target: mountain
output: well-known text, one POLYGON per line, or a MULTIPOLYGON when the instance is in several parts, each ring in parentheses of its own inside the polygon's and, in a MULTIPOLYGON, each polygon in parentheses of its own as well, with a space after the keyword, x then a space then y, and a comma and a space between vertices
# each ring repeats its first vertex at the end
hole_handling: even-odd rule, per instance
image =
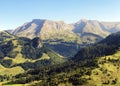
POLYGON ((118 32, 113 34, 112 34, 108 36, 104 39, 96 44, 92 45, 93 46, 88 46, 81 49, 80 50, 73 59, 81 59, 81 60, 94 58, 103 56, 110 55, 114 54, 118 49, 119 51, 120 45, 120 32, 118 32), (95 55, 92 55, 93 54, 95 55))
POLYGON ((27 37, 29 38, 33 38, 37 36, 37 37, 41 37, 42 40, 63 40, 67 42, 68 42, 72 41, 76 39, 76 35, 79 36, 81 37, 79 38, 83 38, 83 42, 85 38, 92 41, 92 37, 94 40, 96 36, 96 39, 100 40, 100 38, 104 38, 109 35, 109 34, 114 33, 118 31, 120 31, 120 22, 102 22, 95 20, 90 20, 82 19, 79 21, 75 23, 71 24, 67 24, 63 21, 55 21, 47 20, 35 19, 31 20, 33 21, 24 24, 16 29, 12 31, 12 34, 19 36, 27 37))
POLYGON ((100 22, 95 20, 80 20, 80 21, 74 24, 74 30, 72 30, 76 33, 80 33, 82 35, 85 33, 90 33, 95 34, 102 37, 106 37, 109 33, 109 32, 104 30, 100 25, 100 22))
POLYGON ((43 26, 43 24, 45 20, 36 20, 36 19, 31 22, 26 23, 16 29, 11 33, 18 36, 28 37, 29 38, 33 38, 37 36, 38 36, 42 26, 43 26))
POLYGON ((73 32, 79 34, 83 42, 89 42, 87 43, 92 42, 93 42, 93 43, 103 39, 104 38, 110 34, 113 33, 120 31, 120 22, 102 22, 95 20, 89 20, 83 19, 79 21, 76 23, 72 24, 74 27, 73 32))
POLYGON ((120 32, 118 32, 108 36, 103 40, 93 45, 88 46, 83 48, 72 58, 68 61, 64 62, 65 63, 50 66, 39 68, 33 69, 35 70, 30 70, 25 73, 16 75, 16 76, 12 78, 15 80, 9 80, 11 81, 6 84, 17 84, 21 83, 26 85, 45 86, 98 86, 119 86, 120 84, 120 73, 117 71, 120 71, 120 32))
POLYGON ((116 33, 116 32, 120 31, 120 22, 101 22, 101 24, 100 24, 103 29, 112 33, 116 33))
POLYGON ((98 42, 103 39, 110 34, 115 32, 120 31, 120 23, 118 22, 100 22, 96 20, 87 20, 83 19, 75 23, 71 24, 67 24, 63 21, 56 21, 37 19, 33 19, 32 21, 24 24, 11 32, 12 34, 20 37, 24 37, 31 38, 31 39, 35 37, 40 37, 40 39, 42 39, 44 44, 48 47, 55 51, 61 55, 65 57, 72 57, 78 52, 80 48, 89 44, 92 44, 98 42), (64 53, 63 51, 64 49, 64 53))
POLYGON ((84 33, 84 32, 88 33, 92 33, 97 34, 103 36, 108 35, 110 33, 114 33, 120 31, 120 22, 102 22, 95 20, 91 20, 81 19, 81 20, 73 24, 74 28, 74 32, 77 33, 84 33))
POLYGON ((36 37, 36 36, 41 38, 43 40, 48 40, 48 39, 52 40, 63 39, 63 40, 68 38, 72 40, 71 38, 73 37, 74 40, 75 34, 70 30, 72 30, 72 26, 67 24, 62 21, 59 21, 55 22, 57 21, 45 20, 38 19, 34 19, 30 22, 26 23, 23 25, 19 27, 12 32, 12 34, 19 36, 28 37, 28 38, 32 38, 36 37))
POLYGON ((67 24, 62 21, 55 21, 47 20, 35 19, 30 22, 26 23, 23 25, 14 30, 12 33, 13 34, 20 37, 24 37, 31 38, 31 39, 35 37, 40 37, 40 39, 42 39, 44 44, 48 47, 60 54, 66 57, 70 57, 74 55, 78 49, 77 50, 75 43, 76 45, 76 41, 77 39, 77 43, 81 43, 80 37, 78 36, 73 32, 72 33, 72 28, 73 26, 67 24), (71 47, 73 48, 72 51, 67 51, 70 50, 71 47), (59 48, 60 46, 61 48, 61 49, 59 48), (63 51, 64 49, 64 53, 63 51))
POLYGON ((44 46, 41 39, 37 37, 36 37, 32 39, 27 38, 23 37, 17 37, 8 33, 9 32, 3 31, 1 32, 0 33, 0 66, 1 68, 0 73, 1 71, 0 76, 5 76, 3 75, 10 77, 15 76, 17 74, 25 72, 25 71, 39 67, 43 67, 44 66, 57 64, 61 63, 65 61, 65 58, 54 51, 44 46), (16 72, 12 72, 12 70, 16 70, 16 72))

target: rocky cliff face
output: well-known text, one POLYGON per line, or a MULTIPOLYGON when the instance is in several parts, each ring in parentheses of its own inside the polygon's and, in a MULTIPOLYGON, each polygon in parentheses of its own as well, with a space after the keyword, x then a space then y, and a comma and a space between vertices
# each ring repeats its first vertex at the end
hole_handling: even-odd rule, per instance
POLYGON ((81 41, 84 42, 89 42, 89 43, 93 42, 93 43, 104 38, 109 35, 109 34, 114 33, 118 31, 120 31, 120 23, 118 22, 100 22, 96 20, 87 20, 83 19, 73 24, 66 24, 65 22, 61 21, 42 20, 40 19, 35 19, 30 22, 26 23, 23 25, 19 27, 13 31, 12 30, 12 34, 19 36, 27 37, 30 38, 39 37, 43 40, 62 40, 66 42, 72 42, 70 41, 74 42, 79 35, 79 39, 83 40, 81 41))
POLYGON ((45 21, 46 20, 35 19, 30 22, 24 24, 13 31, 12 34, 19 36, 28 37, 29 38, 33 38, 39 35, 39 33, 45 21))
POLYGON ((76 33, 80 33, 81 35, 85 33, 90 33, 98 35, 102 37, 106 37, 109 33, 110 35, 110 32, 103 29, 103 27, 101 27, 101 23, 99 21, 93 20, 80 20, 80 21, 74 24, 74 29, 72 30, 76 33))
POLYGON ((70 40, 75 39, 76 35, 72 30, 73 28, 73 26, 67 24, 62 21, 55 21, 45 20, 35 19, 30 22, 26 23, 23 25, 19 27, 12 32, 12 34, 19 36, 31 38, 37 37, 36 36, 41 38, 43 40, 62 40, 66 41, 70 40))
POLYGON ((63 39, 64 39, 64 36, 68 37, 72 36, 72 37, 76 35, 72 32, 72 26, 67 24, 62 21, 58 21, 56 22, 48 20, 47 19, 44 23, 42 28, 41 29, 40 33, 40 37, 45 40, 46 39, 60 39, 58 38, 63 39))

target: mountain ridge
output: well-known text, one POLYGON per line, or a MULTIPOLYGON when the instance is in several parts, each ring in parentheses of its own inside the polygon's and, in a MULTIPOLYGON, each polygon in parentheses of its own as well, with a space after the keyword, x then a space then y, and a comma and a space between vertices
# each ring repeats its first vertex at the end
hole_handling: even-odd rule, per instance
POLYGON ((81 20, 77 22, 72 24, 68 24, 63 21, 55 21, 44 19, 33 19, 31 22, 25 23, 23 25, 12 31, 12 34, 20 36, 26 36, 30 38, 32 37, 32 38, 35 36, 43 35, 42 36, 41 38, 45 39, 45 36, 47 36, 45 33, 49 34, 47 35, 51 34, 58 33, 56 34, 63 33, 65 34, 65 32, 67 33, 68 31, 69 35, 71 32, 71 34, 73 33, 74 34, 79 33, 81 36, 84 32, 89 33, 91 33, 105 37, 110 34, 113 33, 118 32, 116 31, 120 31, 120 22, 106 22, 102 21, 102 22, 95 20, 91 20, 81 19, 81 20), (33 37, 31 35, 30 37, 30 34, 33 35, 33 37), (27 30, 28 29, 30 30, 27 30), (20 33, 21 32, 23 33, 20 33))

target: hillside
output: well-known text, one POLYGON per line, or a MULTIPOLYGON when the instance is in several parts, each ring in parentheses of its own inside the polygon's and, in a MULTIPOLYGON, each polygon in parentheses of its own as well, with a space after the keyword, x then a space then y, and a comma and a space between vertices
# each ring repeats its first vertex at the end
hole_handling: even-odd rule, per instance
POLYGON ((67 86, 77 86, 75 85, 82 86, 119 86, 120 84, 120 73, 117 71, 120 71, 120 66, 119 68, 120 62, 120 42, 119 40, 120 36, 120 32, 117 32, 117 33, 109 35, 107 38, 94 45, 87 47, 82 48, 76 55, 75 57, 74 57, 70 60, 64 63, 52 66, 48 66, 41 68, 34 69, 22 74, 17 75, 14 79, 8 83, 15 83, 13 84, 19 83, 32 85, 39 86, 67 86))
MULTIPOLYGON (((42 42, 39 38, 35 37, 37 38, 32 39, 21 37, 17 37, 12 35, 5 31, 1 32, 0 33, 0 40, 1 38, 0 45, 0 77, 7 78, 11 78, 11 77, 16 75, 20 73, 22 73, 28 70, 45 66, 50 65, 58 64, 64 62, 65 60, 65 58, 52 50, 44 46, 42 42)), ((1 81, 5 80, 1 78, 0 81, 1 81)))
POLYGON ((106 37, 106 38, 99 42, 91 46, 86 47, 81 49, 78 53, 79 54, 76 54, 75 58, 72 59, 87 59, 94 58, 107 55, 111 55, 115 53, 117 49, 118 50, 120 46, 120 32, 118 32, 113 34, 112 34, 106 37))

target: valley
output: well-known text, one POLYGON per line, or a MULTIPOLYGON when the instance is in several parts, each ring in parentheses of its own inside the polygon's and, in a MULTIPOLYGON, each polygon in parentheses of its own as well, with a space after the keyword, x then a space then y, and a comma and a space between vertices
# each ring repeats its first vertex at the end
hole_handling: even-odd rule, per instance
POLYGON ((120 86, 120 10, 119 12, 120 4, 120 0, 0 0, 0 86, 120 86))

